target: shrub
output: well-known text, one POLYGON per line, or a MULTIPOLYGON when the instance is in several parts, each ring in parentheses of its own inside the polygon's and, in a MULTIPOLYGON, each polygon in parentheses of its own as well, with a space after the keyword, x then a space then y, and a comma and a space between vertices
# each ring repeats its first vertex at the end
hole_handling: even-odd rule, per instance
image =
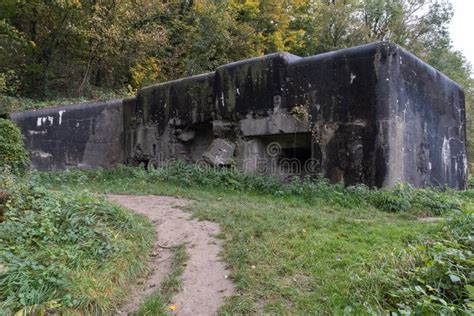
POLYGON ((412 206, 411 201, 411 191, 409 187, 404 185, 400 185, 393 189, 385 189, 375 190, 368 196, 370 203, 379 209, 384 211, 391 212, 408 211, 412 206))
POLYGON ((400 184, 393 188, 374 189, 365 194, 370 204, 381 210, 389 212, 394 212, 417 211, 421 213, 433 215, 440 215, 453 210, 459 210, 463 200, 462 196, 463 192, 451 191, 442 192, 436 189, 416 189, 406 184, 400 184))
POLYGON ((26 170, 29 166, 29 160, 28 155, 23 145, 22 137, 20 131, 12 121, 0 118, 0 168, 9 166, 8 167, 12 168, 14 172, 22 172, 26 170))

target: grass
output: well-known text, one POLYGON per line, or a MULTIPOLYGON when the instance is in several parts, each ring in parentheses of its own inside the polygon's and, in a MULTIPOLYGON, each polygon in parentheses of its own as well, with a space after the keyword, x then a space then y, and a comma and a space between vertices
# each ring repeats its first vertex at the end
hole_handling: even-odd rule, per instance
POLYGON ((329 314, 349 312, 385 312, 393 307, 385 305, 388 287, 398 285, 385 283, 382 278, 389 276, 383 267, 394 269, 387 258, 404 250, 410 243, 436 236, 444 228, 444 222, 433 222, 417 220, 421 216, 445 216, 454 212, 460 212, 461 204, 472 201, 473 191, 460 192, 450 191, 416 190, 403 186, 390 190, 370 190, 364 187, 345 188, 340 186, 332 186, 321 180, 315 182, 282 184, 270 178, 255 178, 237 175, 224 171, 212 171, 178 165, 168 169, 149 172, 132 168, 123 168, 112 171, 99 170, 86 172, 73 171, 40 175, 52 187, 85 188, 98 192, 169 195, 189 198, 195 201, 189 208, 197 218, 219 222, 222 228, 221 237, 225 243, 225 259, 233 271, 231 276, 236 285, 237 292, 221 309, 221 313, 302 313, 329 314))
POLYGON ((121 302, 127 297, 129 286, 135 279, 146 271, 146 262, 153 245, 153 227, 144 217, 117 206, 89 193, 68 190, 50 191, 43 188, 39 183, 27 178, 16 177, 4 171, 0 175, 0 189, 1 195, 0 210, 0 250, 0 315, 25 314, 39 315, 55 312, 71 315, 112 313, 121 302))
POLYGON ((140 305, 136 314, 139 316, 156 315, 168 315, 167 312, 173 309, 173 305, 168 306, 172 299, 173 295, 179 291, 182 285, 181 277, 184 271, 185 264, 188 259, 185 244, 182 244, 171 248, 173 255, 170 274, 164 279, 160 285, 160 289, 145 299, 140 305))

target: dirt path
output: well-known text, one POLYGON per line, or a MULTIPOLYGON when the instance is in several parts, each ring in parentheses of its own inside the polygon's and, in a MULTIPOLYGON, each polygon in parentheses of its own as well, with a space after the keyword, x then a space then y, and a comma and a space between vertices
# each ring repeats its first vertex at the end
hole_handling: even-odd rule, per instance
POLYGON ((154 223, 157 234, 157 242, 155 246, 155 253, 150 262, 150 272, 141 285, 133 291, 129 304, 121 308, 121 315, 126 315, 136 311, 140 302, 159 288, 159 284, 170 271, 172 256, 171 250, 161 248, 160 246, 171 247, 184 243, 189 257, 183 276, 183 288, 173 299, 171 303, 176 305, 177 309, 173 314, 180 315, 214 315, 222 304, 225 297, 233 294, 233 283, 226 277, 229 273, 219 255, 222 249, 220 241, 214 237, 219 231, 218 224, 207 221, 190 220, 190 214, 182 211, 178 208, 187 204, 186 200, 169 197, 153 196, 108 195, 109 200, 122 205, 136 212, 146 216, 154 223))

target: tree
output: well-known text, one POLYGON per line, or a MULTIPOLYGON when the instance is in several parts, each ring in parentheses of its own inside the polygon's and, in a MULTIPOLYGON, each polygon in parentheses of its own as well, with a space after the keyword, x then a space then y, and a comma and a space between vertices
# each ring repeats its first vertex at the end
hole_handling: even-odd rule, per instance
POLYGON ((0 4, 0 18, 2 29, 11 31, 6 35, 8 45, 2 45, 2 53, 5 57, 2 69, 15 69, 22 79, 21 94, 48 96, 51 88, 56 91, 65 90, 67 95, 83 94, 85 88, 91 85, 102 87, 119 88, 130 80, 130 69, 135 66, 150 63, 150 57, 166 39, 158 18, 167 8, 159 0, 95 0, 91 1, 71 0, 17 0, 7 0, 0 4))

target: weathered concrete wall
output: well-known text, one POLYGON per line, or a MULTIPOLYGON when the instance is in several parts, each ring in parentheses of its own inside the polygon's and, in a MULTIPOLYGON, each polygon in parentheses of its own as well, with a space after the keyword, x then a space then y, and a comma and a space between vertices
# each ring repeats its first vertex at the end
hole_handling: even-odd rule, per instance
POLYGON ((74 165, 112 165, 119 162, 160 165, 174 159, 225 167, 235 166, 243 172, 251 172, 289 177, 322 174, 333 181, 350 185, 362 183, 372 186, 392 186, 399 182, 407 182, 417 186, 465 188, 467 179, 466 166, 464 96, 460 87, 439 72, 396 45, 381 42, 304 58, 285 53, 278 53, 221 66, 214 72, 146 87, 138 92, 137 97, 109 104, 81 105, 30 113, 18 114, 15 118, 22 129, 34 159, 35 167, 42 169, 56 169, 74 165), (58 116, 61 109, 70 116, 72 126, 48 125, 49 116, 58 116), (74 129, 74 123, 82 120, 94 128, 74 129), (35 127, 40 116, 41 125, 35 127), (46 116, 46 126, 41 122, 46 116))
POLYGON ((145 88, 138 93, 136 113, 128 113, 142 123, 129 127, 134 136, 128 144, 127 157, 147 157, 158 163, 177 158, 194 162, 203 160, 216 165, 229 165, 235 163, 243 172, 256 172, 284 176, 298 174, 323 174, 334 182, 341 182, 347 185, 362 183, 372 186, 391 186, 399 182, 407 182, 417 186, 446 186, 464 189, 466 182, 464 99, 462 90, 449 79, 398 46, 388 43, 376 43, 304 58, 284 53, 274 54, 221 66, 215 72, 145 88), (293 162, 299 164, 298 168, 289 167, 293 162))
POLYGON ((387 133, 391 138, 391 145, 388 166, 389 166, 386 184, 391 185, 397 182, 406 182, 418 186, 447 186, 457 188, 465 188, 467 176, 466 127, 464 93, 459 86, 441 73, 418 59, 400 47, 392 46, 387 57, 387 71, 391 78, 397 78, 390 86, 389 111, 386 115, 392 120, 387 133))
POLYGON ((387 92, 378 88, 379 80, 377 76, 377 71, 381 66, 378 62, 378 56, 381 44, 358 47, 324 54, 302 59, 292 64, 290 69, 289 104, 305 106, 309 109, 312 134, 313 157, 317 159, 320 171, 334 182, 342 182, 346 184, 362 183, 380 186, 386 174, 379 167, 384 165, 383 158, 377 156, 378 145, 377 140, 378 131, 376 125, 376 116, 377 100, 388 98, 387 92))
POLYGON ((71 167, 89 168, 94 167, 109 167, 123 162, 123 147, 122 100, 117 100, 101 103, 87 103, 13 114, 11 118, 17 123, 23 134, 26 146, 29 150, 33 168, 40 170, 60 170, 71 167))

